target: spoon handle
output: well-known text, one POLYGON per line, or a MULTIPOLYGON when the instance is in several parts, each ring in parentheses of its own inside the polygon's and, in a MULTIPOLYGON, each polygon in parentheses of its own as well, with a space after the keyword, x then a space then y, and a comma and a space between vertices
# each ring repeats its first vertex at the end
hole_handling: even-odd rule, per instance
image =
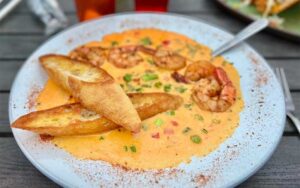
POLYGON ((213 52, 212 56, 214 57, 219 55, 235 46, 241 42, 245 40, 255 34, 267 27, 269 22, 268 21, 267 19, 259 19, 253 22, 241 31, 232 39, 227 42, 226 42, 221 46, 215 50, 213 52))

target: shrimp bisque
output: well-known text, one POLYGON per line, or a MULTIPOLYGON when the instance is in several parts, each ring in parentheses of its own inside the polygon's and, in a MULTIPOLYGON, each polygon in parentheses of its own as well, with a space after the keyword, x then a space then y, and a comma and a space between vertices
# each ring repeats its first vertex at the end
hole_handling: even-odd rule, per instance
MULTIPOLYGON (((136 29, 104 36, 101 41, 96 41, 86 44, 85 47, 100 47, 106 49, 114 49, 114 52, 120 52, 119 47, 133 45, 139 45, 151 49, 166 47, 176 54, 172 61, 182 60, 182 56, 187 60, 169 70, 164 62, 159 62, 152 52, 148 53, 143 53, 135 49, 135 54, 128 55, 137 63, 126 66, 117 66, 123 63, 110 51, 106 52, 109 56, 101 65, 123 88, 127 93, 165 92, 183 97, 184 102, 178 109, 161 113, 142 121, 141 131, 134 134, 122 128, 100 134, 79 136, 54 137, 51 142, 60 148, 68 152, 77 158, 82 159, 100 160, 108 162, 114 165, 120 165, 130 169, 159 169, 177 166, 181 163, 188 163, 192 156, 202 157, 217 149, 224 141, 232 135, 239 124, 239 114, 243 109, 243 100, 240 85, 240 77, 234 66, 220 57, 212 59, 210 49, 181 34, 154 29, 136 29), (199 94, 194 92, 197 82, 192 79, 187 83, 174 78, 174 74, 180 77, 187 75, 186 69, 191 63, 200 61, 209 62, 215 67, 222 68, 228 76, 225 80, 225 87, 229 86, 234 89, 234 100, 228 108, 219 110, 220 112, 205 109, 195 103, 194 97, 199 94)), ((70 102, 69 95, 49 80, 37 99, 39 110, 61 105, 70 102)), ((209 80, 212 73, 205 71, 209 80)), ((220 96, 226 91, 217 91, 220 96)), ((228 97, 228 93, 223 96, 228 97)))

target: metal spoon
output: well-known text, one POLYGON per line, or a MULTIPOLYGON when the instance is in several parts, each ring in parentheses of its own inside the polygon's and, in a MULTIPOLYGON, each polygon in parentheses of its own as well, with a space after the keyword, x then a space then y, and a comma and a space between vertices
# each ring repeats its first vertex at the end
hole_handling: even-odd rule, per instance
POLYGON ((212 56, 215 57, 230 49, 243 41, 257 33, 267 27, 269 22, 267 19, 263 18, 264 19, 259 19, 253 22, 241 31, 232 39, 226 42, 215 50, 213 52, 212 56))

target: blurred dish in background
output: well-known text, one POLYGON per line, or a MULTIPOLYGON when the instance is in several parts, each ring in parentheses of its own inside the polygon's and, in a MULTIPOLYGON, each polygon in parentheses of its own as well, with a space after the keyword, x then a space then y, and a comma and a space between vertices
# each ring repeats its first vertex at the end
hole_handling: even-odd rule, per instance
MULTIPOLYGON (((77 14, 79 21, 83 21, 92 19, 103 16, 103 15, 112 14, 116 12, 116 7, 118 3, 126 4, 130 4, 130 1, 122 0, 75 0, 76 10, 77 8, 77 14)), ((156 0, 152 1, 148 0, 133 0, 131 1, 135 4, 134 9, 132 6, 132 10, 139 11, 151 11, 166 12, 168 7, 168 4, 169 0, 156 0)))
POLYGON ((300 2, 299 0, 241 0, 244 1, 245 5, 253 4, 259 12, 263 14, 264 18, 265 17, 269 15, 274 15, 278 14, 283 11, 286 10, 297 3, 300 2))
POLYGON ((153 1, 145 0, 135 0, 135 10, 138 11, 156 11, 165 12, 167 11, 168 1, 169 0, 151 0, 153 1))
POLYGON ((68 20, 62 9, 60 7, 59 3, 55 0, 27 0, 27 3, 30 10, 35 16, 37 16, 40 20, 45 26, 44 34, 48 36, 53 34, 67 27, 68 25, 68 20))
POLYGON ((96 18, 107 14, 111 14, 115 12, 115 0, 75 0, 76 10, 77 8, 77 14, 79 21, 82 21, 96 18))
POLYGON ((235 15, 241 18, 248 20, 252 20, 264 17, 268 18, 270 22, 269 30, 278 35, 300 42, 300 0, 217 0, 216 2, 224 8, 235 15))

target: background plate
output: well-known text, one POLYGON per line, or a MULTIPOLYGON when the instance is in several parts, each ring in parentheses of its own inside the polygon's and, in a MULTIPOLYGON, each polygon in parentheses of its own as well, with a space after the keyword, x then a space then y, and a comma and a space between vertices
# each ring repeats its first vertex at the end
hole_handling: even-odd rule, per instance
MULTIPOLYGON (((291 39, 291 40, 300 42, 300 5, 298 2, 298 4, 286 10, 279 14, 278 15, 279 17, 284 19, 284 20, 283 24, 279 27, 269 26, 268 29, 273 33, 286 38, 291 39)), ((241 0, 217 0, 216 2, 222 7, 234 15, 245 20, 252 21, 257 18, 261 17, 261 15, 256 9, 253 5, 245 6, 241 6, 242 2, 241 0)))
MULTIPOLYGON (((283 95, 279 84, 270 68, 261 56, 245 43, 223 55, 226 59, 233 63, 241 77, 241 87, 245 103, 245 107, 240 116, 240 125, 231 138, 227 139, 219 148, 205 157, 193 157, 190 164, 181 164, 175 168, 159 170, 140 171, 123 169, 102 161, 78 160, 49 143, 41 142, 38 135, 30 132, 17 129, 12 130, 19 147, 35 167, 48 177, 60 185, 70 187, 97 187, 101 186, 108 187, 116 186, 131 187, 156 187, 161 184, 170 187, 193 187, 197 186, 218 187, 232 187, 243 181, 259 169, 270 157, 279 142, 283 131, 285 119, 285 108, 283 95)), ((141 13, 137 14, 129 13, 130 14, 112 15, 76 25, 50 39, 46 42, 29 57, 20 70, 14 82, 11 92, 9 104, 9 111, 10 123, 20 116, 29 112, 31 102, 38 90, 42 88, 48 77, 39 65, 38 56, 48 53, 55 53, 66 54, 72 49, 81 44, 94 40, 100 40, 104 35, 114 32, 118 32, 135 28, 147 28, 152 27, 175 32, 183 34, 197 41, 214 49, 233 36, 222 30, 191 18, 170 14, 141 13)))

